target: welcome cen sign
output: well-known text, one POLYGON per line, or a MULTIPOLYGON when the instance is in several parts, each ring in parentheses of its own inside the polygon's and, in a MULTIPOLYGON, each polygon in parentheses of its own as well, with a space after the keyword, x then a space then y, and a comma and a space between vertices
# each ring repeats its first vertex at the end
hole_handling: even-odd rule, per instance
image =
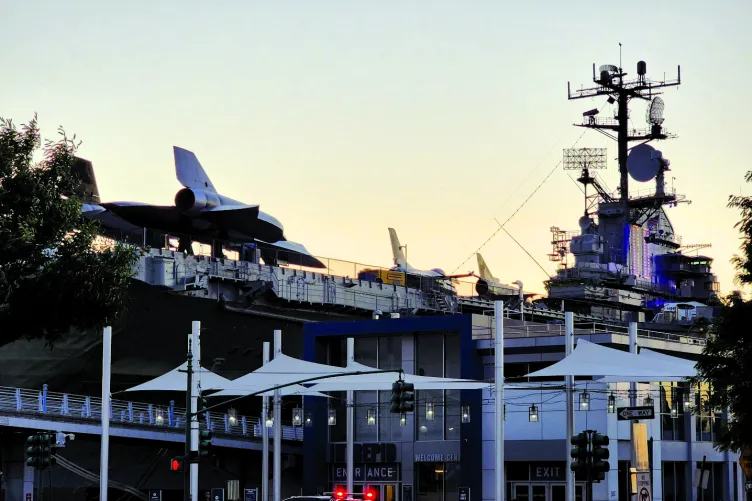
MULTIPOLYGON (((354 481, 359 482, 399 481, 400 475, 400 465, 397 463, 380 463, 372 465, 360 464, 353 465, 354 481)), ((337 464, 332 466, 333 474, 333 482, 347 481, 347 470, 346 465, 341 465, 337 464)))

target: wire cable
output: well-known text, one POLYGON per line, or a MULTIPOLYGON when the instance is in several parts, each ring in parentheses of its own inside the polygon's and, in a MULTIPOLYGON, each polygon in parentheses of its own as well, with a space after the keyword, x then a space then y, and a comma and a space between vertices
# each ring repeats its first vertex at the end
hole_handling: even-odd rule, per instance
MULTIPOLYGON (((458 266, 451 272, 454 274, 463 266, 498 234, 511 219, 514 218, 527 203, 539 190, 553 174, 563 162, 563 157, 546 176, 543 180, 522 203, 504 222, 498 229, 494 231, 490 237, 458 266)), ((587 129, 585 129, 572 146, 573 147, 577 145, 587 131, 587 129)))

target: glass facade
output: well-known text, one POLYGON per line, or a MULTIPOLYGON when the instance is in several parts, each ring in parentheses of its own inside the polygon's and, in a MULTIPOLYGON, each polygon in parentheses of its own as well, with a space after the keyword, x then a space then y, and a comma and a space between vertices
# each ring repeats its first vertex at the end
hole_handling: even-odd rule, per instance
POLYGON ((686 389, 679 383, 673 383, 661 383, 659 387, 660 389, 660 395, 659 410, 661 426, 662 440, 671 441, 685 441, 685 411, 684 396, 686 389))
POLYGON ((662 467, 663 501, 686 501, 687 473, 687 462, 663 462, 662 467))
POLYGON ((711 442, 718 436, 724 425, 723 413, 710 408, 708 400, 711 390, 707 383, 702 383, 696 388, 695 395, 695 406, 694 410, 696 429, 696 441, 711 442))
POLYGON ((415 467, 417 484, 416 489, 416 501, 448 501, 458 499, 459 489, 459 479, 460 467, 459 463, 416 463, 415 467))
MULTIPOLYGON (((697 492, 696 496, 697 501, 723 501, 726 499, 723 495, 723 485, 724 481, 723 472, 723 463, 706 463, 705 467, 709 474, 707 489, 697 488, 697 492)), ((702 463, 697 461, 696 468, 700 468, 702 463)))
MULTIPOLYGON (((388 391, 355 391, 354 396, 354 438, 356 442, 401 441, 404 427, 399 424, 399 415, 389 413, 389 401, 392 394, 388 391)), ((373 367, 384 369, 397 369, 402 367, 402 346, 403 338, 400 334, 391 336, 367 337, 355 338, 354 357, 356 362, 373 367)), ((329 403, 336 413, 336 425, 329 427, 330 443, 346 442, 346 392, 331 392, 332 398, 329 403)), ((329 343, 329 365, 346 366, 346 339, 336 339, 329 343)))
MULTIPOLYGON (((416 417, 416 440, 428 441, 443 440, 459 440, 459 435, 461 416, 460 391, 431 390, 416 391, 417 410, 416 417)), ((454 333, 438 333, 424 333, 416 337, 416 373, 419 375, 441 377, 460 377, 460 356, 459 335, 454 333)))

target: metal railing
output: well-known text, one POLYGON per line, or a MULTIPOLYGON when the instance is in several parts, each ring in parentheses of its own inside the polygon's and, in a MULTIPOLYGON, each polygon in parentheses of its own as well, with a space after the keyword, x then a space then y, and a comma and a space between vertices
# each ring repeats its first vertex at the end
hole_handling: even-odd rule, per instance
MULTIPOLYGON (((7 387, 0 387, 0 414, 12 414, 39 419, 46 418, 90 423, 95 424, 101 422, 102 411, 101 398, 52 392, 47 391, 47 385, 43 385, 42 391, 7 387)), ((168 432, 183 432, 185 422, 185 410, 174 406, 174 401, 170 401, 167 405, 159 405, 117 400, 112 400, 109 412, 111 426, 133 426, 168 432)), ((200 429, 208 429, 217 434, 238 437, 261 438, 262 434, 260 418, 240 416, 211 412, 202 413, 199 423, 200 429)), ((303 428, 282 424, 282 440, 303 441, 303 428)), ((269 428, 269 434, 273 437, 273 428, 269 428)))
MULTIPOLYGON (((531 337, 565 336, 565 324, 526 324, 524 325, 504 325, 504 337, 531 337)), ((706 341, 703 337, 687 334, 674 333, 644 329, 637 329, 638 338, 646 338, 699 346, 705 346, 706 341)), ((575 322, 574 335, 615 334, 629 337, 629 327, 625 325, 617 325, 598 322, 575 322)), ((493 339, 492 328, 493 317, 489 317, 489 326, 475 326, 473 339, 493 339)))

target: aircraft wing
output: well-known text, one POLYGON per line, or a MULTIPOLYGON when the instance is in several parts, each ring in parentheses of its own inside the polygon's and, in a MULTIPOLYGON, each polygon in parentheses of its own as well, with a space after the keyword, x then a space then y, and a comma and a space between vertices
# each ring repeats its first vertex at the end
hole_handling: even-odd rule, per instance
POLYGON ((220 205, 220 206, 208 208, 203 210, 199 213, 199 217, 220 227, 227 228, 244 228, 250 221, 258 219, 259 209, 258 205, 251 206, 245 205, 220 205))
POLYGON ((313 268, 327 268, 324 264, 310 253, 302 244, 288 241, 279 241, 274 243, 270 243, 256 240, 257 246, 263 250, 273 251, 274 258, 279 261, 284 261, 290 264, 313 268))

